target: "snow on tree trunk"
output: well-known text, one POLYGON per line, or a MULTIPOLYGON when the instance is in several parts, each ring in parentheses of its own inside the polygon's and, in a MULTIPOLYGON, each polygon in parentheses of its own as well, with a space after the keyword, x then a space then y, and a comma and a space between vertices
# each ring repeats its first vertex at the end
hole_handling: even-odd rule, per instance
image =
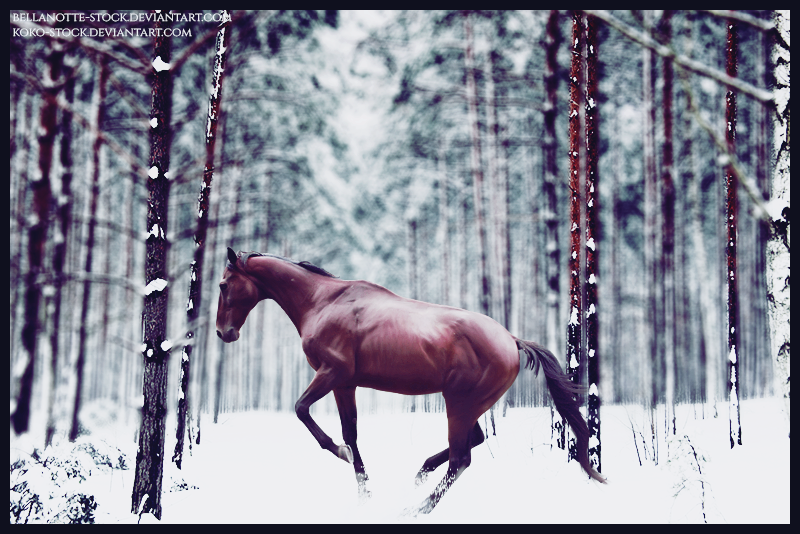
MULTIPOLYGON (((581 124, 580 115, 582 80, 582 66, 581 43, 583 33, 582 14, 576 10, 572 15, 573 22, 572 39, 572 59, 569 80, 570 95, 569 128, 569 178, 570 200, 570 256, 569 260, 570 280, 570 313, 567 328, 566 363, 566 372, 570 375, 573 382, 580 383, 580 366, 582 346, 581 340, 583 315, 581 293, 581 197, 580 181, 581 143, 581 124)), ((568 439, 569 458, 578 458, 574 449, 574 438, 568 439)), ((555 424, 560 426, 556 431, 564 432, 563 422, 555 424)))
POLYGON ((143 358, 144 362, 142 418, 136 462, 131 512, 140 515, 149 511, 160 520, 165 428, 167 407, 166 403, 169 345, 166 339, 168 292, 167 254, 168 244, 166 237, 168 210, 170 157, 172 78, 170 67, 170 39, 161 34, 168 24, 156 19, 155 26, 157 34, 154 40, 152 102, 150 129, 151 154, 149 176, 147 180, 148 198, 145 274, 146 282, 143 315, 143 358))
MULTIPOLYGON (((727 241, 726 252, 727 274, 728 377, 730 440, 731 449, 736 444, 742 445, 739 403, 740 385, 739 369, 740 339, 737 253, 738 227, 738 177, 730 164, 726 169, 726 215, 727 241)), ((732 77, 737 76, 737 65, 738 37, 736 21, 730 20, 728 24, 726 50, 726 73, 732 77)), ((726 95, 726 139, 730 153, 735 155, 736 113, 736 94, 729 90, 726 95)))
POLYGON ((775 93, 773 152, 774 164, 769 206, 771 229, 767 247, 767 295, 770 332, 770 349, 774 364, 778 389, 784 400, 786 421, 788 426, 790 413, 790 234, 790 80, 790 13, 787 9, 773 13, 777 36, 772 53, 776 86, 775 93))
POLYGON ((195 329, 195 321, 201 308, 202 298, 202 279, 208 223, 209 200, 213 178, 217 123, 219 118, 222 86, 228 46, 230 41, 230 17, 227 11, 222 11, 223 24, 217 34, 211 90, 209 97, 205 142, 206 158, 198 201, 198 215, 195 242, 194 258, 190 266, 190 277, 187 313, 188 330, 186 335, 187 341, 183 347, 181 360, 180 389, 178 397, 176 444, 172 459, 178 468, 181 469, 188 404, 188 391, 191 356, 194 343, 195 329))
POLYGON ((599 198, 598 149, 599 145, 598 58, 597 20, 591 16, 586 17, 586 58, 587 70, 585 116, 586 148, 586 281, 586 312, 587 366, 589 390, 588 400, 589 456, 590 464, 599 472, 601 468, 599 373, 599 334, 597 280, 599 272, 598 247, 599 213, 599 198))

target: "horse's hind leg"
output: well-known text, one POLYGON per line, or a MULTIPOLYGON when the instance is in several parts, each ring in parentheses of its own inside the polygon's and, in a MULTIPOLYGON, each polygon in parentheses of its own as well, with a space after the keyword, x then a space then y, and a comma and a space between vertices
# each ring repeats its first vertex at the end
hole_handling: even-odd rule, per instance
POLYGON ((418 511, 422 513, 428 513, 433 510, 446 492, 460 475, 471 463, 472 437, 477 416, 465 416, 461 414, 456 415, 448 413, 449 464, 446 474, 430 495, 420 506, 418 511))
POLYGON ((349 387, 347 388, 338 388, 333 390, 341 421, 343 437, 346 444, 351 448, 353 455, 353 465, 358 483, 359 497, 369 497, 371 493, 366 490, 365 483, 368 479, 362 459, 356 443, 357 439, 357 414, 355 398, 355 387, 349 387))
MULTIPOLYGON (((430 457, 426 460, 416 476, 415 483, 418 486, 426 482, 428 474, 436 469, 445 462, 449 460, 449 447, 430 457)), ((470 442, 470 449, 482 444, 484 440, 484 434, 477 420, 472 430, 470 442)))

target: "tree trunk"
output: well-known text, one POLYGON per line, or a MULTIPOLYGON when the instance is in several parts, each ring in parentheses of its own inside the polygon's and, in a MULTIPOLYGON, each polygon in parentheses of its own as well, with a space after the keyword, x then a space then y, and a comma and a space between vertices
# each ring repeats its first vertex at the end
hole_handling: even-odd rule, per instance
POLYGON ((767 248, 767 296, 770 333, 770 352, 773 359, 778 392, 783 397, 787 428, 790 420, 790 227, 790 86, 789 11, 775 11, 774 20, 777 31, 776 42, 772 52, 775 66, 776 102, 773 118, 774 129, 773 152, 774 163, 770 199, 771 228, 767 248))
MULTIPOLYGON (((106 83, 108 76, 108 70, 105 58, 101 58, 98 70, 97 84, 92 104, 94 115, 93 127, 92 166, 92 180, 89 203, 89 219, 87 229, 85 268, 85 273, 92 273, 97 207, 100 187, 99 187, 102 143, 101 132, 104 114, 106 83)), ((69 436, 70 441, 75 441, 79 432, 79 414, 83 392, 84 371, 87 351, 86 347, 88 334, 88 316, 91 292, 91 281, 87 278, 83 283, 82 301, 80 315, 78 350, 75 373, 76 377, 75 394, 73 407, 71 428, 69 436)))
MULTIPOLYGON (((182 462, 185 428, 187 420, 189 375, 191 359, 196 327, 195 321, 202 306, 202 279, 208 223, 209 200, 213 177, 217 122, 220 111, 221 92, 225 66, 226 53, 230 40, 230 25, 225 21, 217 33, 212 85, 209 101, 205 144, 206 148, 206 158, 198 201, 198 214, 194 256, 190 269, 189 295, 187 305, 187 341, 182 351, 180 382, 180 389, 178 397, 176 444, 172 459, 180 470, 182 462)), ((228 12, 223 10, 223 20, 229 20, 228 12)))
MULTIPOLYGON (((738 277, 737 256, 738 226, 738 180, 733 168, 730 164, 726 169, 726 215, 727 241, 726 252, 727 274, 727 309, 728 373, 730 440, 731 449, 736 444, 742 445, 739 403, 740 392, 739 359, 741 353, 740 342, 738 277)), ((732 77, 737 77, 737 63, 738 41, 737 23, 731 19, 728 23, 726 50, 726 73, 732 77)), ((735 154, 736 110, 736 94, 729 90, 726 95, 726 138, 730 153, 735 154)))
POLYGON ((465 55, 466 85, 469 121, 471 137, 471 166, 473 181, 474 208, 479 249, 478 253, 480 260, 480 276, 479 303, 480 313, 490 315, 489 305, 492 295, 487 263, 487 243, 486 230, 483 213, 483 177, 480 134, 478 116, 478 99, 473 52, 473 29, 468 12, 464 18, 464 23, 466 44, 465 55))
POLYGON ((446 153, 446 140, 440 138, 439 151, 437 161, 439 180, 440 197, 439 198, 439 241, 441 249, 442 275, 440 297, 440 303, 444 305, 450 305, 450 295, 449 291, 450 279, 450 243, 448 193, 448 183, 446 153))
MULTIPOLYGON (((675 419, 674 408, 676 383, 675 324, 675 263, 674 259, 675 239, 675 191, 673 173, 673 125, 672 106, 673 66, 671 61, 663 60, 663 121, 664 133, 662 171, 662 214, 663 220, 662 247, 664 338, 665 372, 665 402, 667 417, 672 423, 672 432, 675 433, 675 419)), ((661 23, 661 34, 665 42, 670 44, 672 11, 664 10, 661 23)))
POLYGON ((559 15, 557 10, 551 10, 548 18, 545 43, 546 65, 544 82, 546 94, 544 110, 544 141, 542 145, 543 157, 543 182, 544 208, 541 216, 545 226, 545 241, 546 261, 544 269, 546 278, 545 337, 545 346, 550 347, 558 357, 557 340, 561 337, 558 333, 558 326, 560 318, 560 277, 561 273, 560 256, 560 245, 557 186, 558 180, 558 163, 555 121, 557 114, 558 92, 558 72, 557 53, 562 40, 559 28, 559 15))
MULTIPOLYGON (((574 383, 581 384, 582 330, 583 315, 581 281, 581 237, 582 231, 581 208, 581 157, 582 145, 581 126, 582 80, 583 76, 582 53, 583 27, 582 14, 575 10, 572 14, 573 27, 572 34, 572 60, 569 80, 570 94, 569 135, 569 165, 570 213, 570 257, 569 261, 570 281, 570 314, 567 326, 566 371, 574 383)), ((569 457, 577 460, 577 453, 574 449, 574 439, 569 438, 569 457)), ((555 422, 560 425, 559 432, 564 432, 563 422, 555 422)))
POLYGON ((27 361, 21 379, 11 419, 16 434, 28 432, 37 345, 37 334, 40 329, 39 321, 40 287, 37 283, 37 276, 42 272, 51 196, 50 174, 54 141, 56 134, 57 96, 63 60, 63 49, 55 47, 53 42, 47 40, 47 65, 42 77, 42 84, 45 88, 40 114, 38 175, 30 181, 33 201, 31 209, 32 222, 28 229, 28 271, 25 281, 24 304, 24 322, 21 334, 22 343, 27 355, 27 361))
MULTIPOLYGON (((58 380, 59 341, 63 277, 67 241, 71 219, 72 194, 71 190, 73 161, 72 156, 72 112, 65 110, 62 115, 61 130, 60 158, 62 170, 60 192, 56 207, 56 216, 58 224, 54 238, 53 259, 53 272, 55 291, 53 298, 52 327, 50 343, 51 351, 49 395, 45 448, 51 444, 56 429, 55 409, 58 380)), ((65 99, 70 106, 73 104, 75 83, 74 72, 69 72, 69 78, 64 86, 65 99)))
POLYGON ((598 247, 599 213, 599 196, 598 149, 599 145, 598 58, 597 21, 594 16, 586 16, 586 60, 587 66, 585 127, 586 143, 586 246, 586 308, 587 367, 589 388, 587 421, 590 435, 589 452, 589 459, 592 466, 601 472, 601 464, 599 375, 599 334, 597 280, 599 273, 598 247))
POLYGON ((160 520, 166 414, 167 410, 167 382, 169 346, 166 342, 168 291, 167 257, 168 245, 166 234, 170 183, 167 177, 170 167, 172 83, 170 67, 170 39, 160 34, 166 24, 158 20, 154 23, 157 30, 154 44, 153 65, 155 71, 153 75, 150 141, 151 145, 147 223, 148 236, 146 241, 145 290, 143 316, 143 347, 144 362, 142 418, 136 462, 131 512, 140 515, 148 511, 160 520))
MULTIPOLYGON (((659 398, 661 379, 657 337, 659 316, 658 312, 656 288, 660 282, 657 275, 656 246, 657 224, 656 211, 657 201, 656 178, 655 143, 654 137, 655 117, 653 82, 653 73, 654 53, 648 48, 643 48, 643 103, 644 133, 643 137, 644 167, 644 257, 645 273, 644 278, 647 289, 646 322, 647 343, 645 345, 650 365, 645 364, 649 369, 644 391, 651 391, 648 400, 652 410, 657 405, 659 398)), ((645 25, 649 27, 652 14, 648 11, 644 11, 645 25)))

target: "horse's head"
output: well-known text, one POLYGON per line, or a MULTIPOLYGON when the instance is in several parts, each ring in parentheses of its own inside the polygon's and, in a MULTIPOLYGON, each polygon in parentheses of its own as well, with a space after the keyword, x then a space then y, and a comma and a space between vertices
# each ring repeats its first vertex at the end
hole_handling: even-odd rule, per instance
POLYGON ((258 288, 244 270, 244 261, 239 259, 232 249, 228 247, 227 252, 228 263, 223 273, 222 279, 219 284, 220 290, 216 323, 217 334, 224 342, 229 343, 235 341, 239 338, 239 332, 249 313, 261 299, 258 288))

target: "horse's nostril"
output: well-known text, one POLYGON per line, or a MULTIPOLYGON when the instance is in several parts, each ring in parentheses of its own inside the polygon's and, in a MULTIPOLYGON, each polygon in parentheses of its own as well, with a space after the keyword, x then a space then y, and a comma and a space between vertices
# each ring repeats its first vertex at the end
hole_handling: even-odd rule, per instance
POLYGON ((218 337, 221 339, 223 338, 222 334, 218 329, 216 332, 218 337))

